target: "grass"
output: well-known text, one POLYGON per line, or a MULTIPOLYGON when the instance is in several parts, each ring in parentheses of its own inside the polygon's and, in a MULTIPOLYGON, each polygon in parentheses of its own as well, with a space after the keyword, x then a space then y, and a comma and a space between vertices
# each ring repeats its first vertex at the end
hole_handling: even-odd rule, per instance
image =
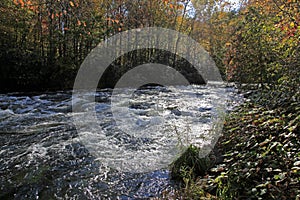
POLYGON ((200 157, 201 150, 200 148, 193 145, 190 145, 178 159, 174 161, 171 165, 171 177, 174 179, 180 180, 184 180, 188 178, 194 178, 196 177, 205 175, 208 170, 214 165, 215 160, 213 156, 209 155, 205 157, 200 157))

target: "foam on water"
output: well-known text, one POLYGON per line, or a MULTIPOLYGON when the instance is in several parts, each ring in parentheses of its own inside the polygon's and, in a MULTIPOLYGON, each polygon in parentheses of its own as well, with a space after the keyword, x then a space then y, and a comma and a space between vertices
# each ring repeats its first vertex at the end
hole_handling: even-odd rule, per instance
POLYGON ((77 125, 79 137, 81 141, 94 156, 102 163, 119 171, 134 172, 138 173, 143 172, 148 172, 166 168, 181 153, 183 149, 191 144, 201 147, 205 145, 212 145, 218 137, 216 130, 212 131, 213 124, 221 117, 226 108, 226 103, 231 99, 231 94, 226 92, 226 88, 221 87, 185 86, 171 87, 166 88, 142 89, 133 92, 131 89, 121 89, 117 91, 111 105, 103 106, 103 103, 95 103, 96 107, 98 123, 94 123, 94 118, 89 114, 91 110, 95 109, 92 102, 80 103, 77 102, 84 102, 77 99, 92 99, 89 92, 86 98, 84 93, 79 97, 75 97, 75 106, 80 106, 83 112, 75 114, 78 119, 83 119, 77 125), (113 115, 108 115, 111 109, 113 115))
POLYGON ((114 109, 110 101, 112 92, 109 90, 99 91, 95 94, 91 93, 82 93, 84 97, 78 96, 71 100, 71 91, 28 96, 18 93, 0 96, 0 193, 6 194, 12 191, 16 198, 32 198, 36 197, 36 191, 43 198, 98 198, 102 197, 139 198, 145 198, 159 195, 163 188, 171 187, 167 167, 182 151, 180 147, 192 144, 200 146, 206 146, 212 143, 211 130, 215 121, 220 115, 219 109, 225 106, 230 109, 242 99, 235 94, 233 89, 221 87, 201 86, 185 87, 187 86, 166 88, 158 87, 147 88, 135 91, 127 103, 126 94, 133 92, 129 89, 120 89, 114 109), (73 122, 73 116, 84 118, 80 131, 76 131, 73 122), (87 113, 91 110, 95 110, 98 121, 95 124, 87 113), (81 112, 72 113, 72 100, 74 105, 80 108, 81 112), (116 120, 113 109, 121 116, 116 120), (18 187, 18 192, 14 191, 18 187), (91 103, 96 100, 95 104, 91 103))

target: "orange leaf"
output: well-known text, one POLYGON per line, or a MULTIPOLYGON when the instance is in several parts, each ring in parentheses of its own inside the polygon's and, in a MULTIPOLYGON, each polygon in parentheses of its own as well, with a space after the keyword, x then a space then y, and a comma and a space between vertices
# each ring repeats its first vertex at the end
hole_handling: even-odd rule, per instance
POLYGON ((181 10, 185 9, 184 8, 184 6, 180 4, 179 6, 178 4, 178 9, 181 10))
POLYGON ((21 5, 21 7, 24 7, 25 4, 23 0, 19 0, 19 1, 21 5))

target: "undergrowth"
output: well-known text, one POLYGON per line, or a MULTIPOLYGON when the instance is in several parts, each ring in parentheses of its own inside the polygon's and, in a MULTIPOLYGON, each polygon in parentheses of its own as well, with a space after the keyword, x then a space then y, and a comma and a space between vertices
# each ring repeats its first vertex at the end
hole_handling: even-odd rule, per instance
POLYGON ((268 95, 261 94, 259 98, 252 98, 252 100, 242 105, 228 116, 224 123, 223 134, 219 139, 212 154, 222 162, 208 162, 209 164, 203 167, 211 157, 203 160, 199 159, 196 154, 200 150, 195 147, 191 146, 179 160, 175 161, 176 166, 181 166, 174 169, 174 162, 171 166, 172 175, 183 182, 183 187, 179 190, 172 193, 172 196, 165 195, 165 198, 178 199, 275 199, 289 200, 290 199, 300 199, 300 142, 299 138, 300 134, 300 105, 298 100, 299 92, 292 101, 274 105, 270 104, 272 99, 264 100, 268 95), (214 155, 216 151, 219 155, 214 155))

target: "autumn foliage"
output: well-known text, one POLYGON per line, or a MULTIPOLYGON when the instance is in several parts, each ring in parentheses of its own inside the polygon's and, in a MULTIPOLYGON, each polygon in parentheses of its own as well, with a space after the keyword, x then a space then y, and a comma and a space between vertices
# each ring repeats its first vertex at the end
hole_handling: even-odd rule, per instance
POLYGON ((1 40, 1 54, 0 65, 2 85, 10 85, 16 88, 25 86, 30 88, 39 86, 65 88, 71 87, 78 68, 88 53, 100 42, 117 33, 135 28, 151 27, 155 26, 173 29, 186 34, 200 43, 211 55, 219 68, 224 80, 233 81, 240 83, 261 83, 272 85, 277 85, 284 82, 288 85, 286 80, 296 80, 299 76, 299 48, 300 12, 299 0, 267 0, 261 1, 255 0, 241 1, 233 6, 230 1, 222 0, 155 0, 151 1, 141 0, 128 1, 124 0, 88 0, 84 1, 76 0, 3 0, 1 4, 1 22, 0 26, 1 40), (60 79, 69 80, 66 82, 60 79))

